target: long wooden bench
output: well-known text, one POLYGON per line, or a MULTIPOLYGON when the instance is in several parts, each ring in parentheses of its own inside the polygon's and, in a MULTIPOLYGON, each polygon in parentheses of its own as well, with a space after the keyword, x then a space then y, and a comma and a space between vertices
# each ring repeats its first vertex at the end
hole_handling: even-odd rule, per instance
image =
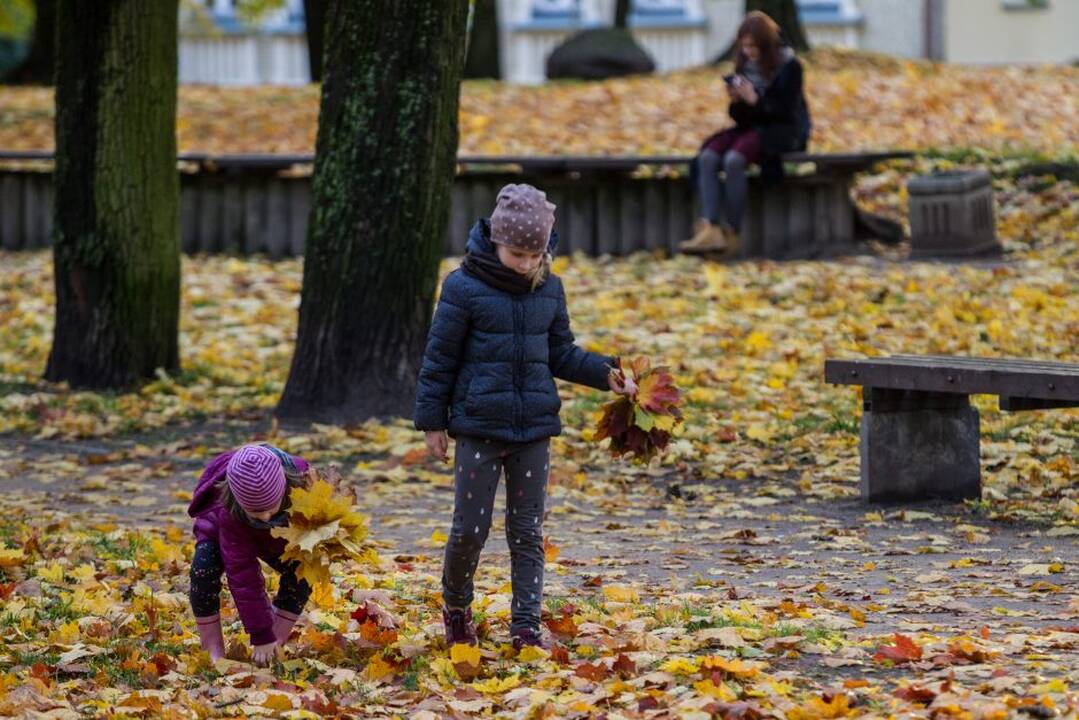
MULTIPOLYGON (((636 238, 641 235, 659 239, 658 246, 675 252, 677 243, 690 235, 690 222, 699 215, 694 189, 688 184, 688 167, 694 156, 670 155, 662 156, 518 156, 460 157, 457 164, 466 173, 475 173, 473 182, 483 183, 483 173, 496 171, 491 183, 529 181, 541 186, 561 209, 558 229, 570 249, 580 248, 579 238, 587 234, 594 240, 589 254, 622 254, 627 247, 651 246, 648 238, 636 238), (640 180, 631 180, 631 175, 675 169, 682 175, 667 193, 657 187, 651 198, 640 180), (514 181, 515 171, 524 177, 514 181)), ((897 243, 903 236, 901 225, 857 207, 850 193, 856 175, 884 161, 913 157, 909 151, 845 153, 789 153, 782 156, 789 173, 781 185, 764 189, 753 175, 741 234, 742 258, 800 259, 836 257, 865 251, 859 243, 872 238, 897 243)), ((485 206, 490 203, 483 189, 479 194, 485 206)))
POLYGON ((863 386, 863 408, 860 444, 862 499, 869 501, 918 500, 937 497, 952 499, 979 498, 981 493, 979 415, 969 402, 969 394, 997 394, 1001 411, 1025 411, 1079 406, 1079 364, 1004 358, 989 358, 901 355, 857 360, 825 360, 825 379, 827 383, 863 386))
MULTIPOLYGON (((691 236, 697 198, 688 178, 689 155, 641 156, 463 156, 459 157, 444 251, 451 256, 463 254, 469 228, 477 217, 489 215, 499 188, 509 182, 530 182, 543 188, 557 205, 556 228, 561 239, 560 252, 582 252, 587 255, 622 255, 639 251, 676 251, 679 242, 691 236)), ((310 175, 314 159, 312 154, 235 154, 181 153, 181 244, 184 252, 268 253, 275 257, 302 254, 310 208, 310 175)), ((743 234, 743 257, 785 259, 832 257, 865 251, 860 241, 871 237, 895 239, 903 231, 895 224, 867 213, 855 205, 850 192, 855 175, 884 160, 909 157, 907 152, 871 153, 793 153, 783 157, 790 171, 783 185, 763 191, 752 177, 743 234)), ((0 250, 45 247, 49 242, 52 218, 51 151, 0 151, 0 250)))

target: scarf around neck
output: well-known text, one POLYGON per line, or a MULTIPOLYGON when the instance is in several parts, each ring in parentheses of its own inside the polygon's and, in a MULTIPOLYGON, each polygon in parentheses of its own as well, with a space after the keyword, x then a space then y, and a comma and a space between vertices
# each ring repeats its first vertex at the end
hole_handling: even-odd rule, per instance
POLYGON ((461 265, 464 271, 491 286, 497 289, 516 295, 522 295, 530 293, 533 289, 531 279, 503 265, 494 252, 474 252, 466 255, 461 265))

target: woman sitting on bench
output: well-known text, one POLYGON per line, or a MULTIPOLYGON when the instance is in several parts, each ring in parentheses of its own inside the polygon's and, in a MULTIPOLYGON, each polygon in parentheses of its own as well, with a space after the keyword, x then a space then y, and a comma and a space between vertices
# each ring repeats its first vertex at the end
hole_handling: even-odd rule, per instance
POLYGON ((805 150, 810 130, 808 107, 803 92, 803 68, 792 49, 782 43, 778 25, 766 14, 755 11, 748 14, 738 30, 736 44, 735 72, 725 77, 730 102, 729 113, 736 125, 713 134, 703 144, 693 164, 694 185, 699 195, 703 217, 696 224, 694 238, 679 244, 683 252, 718 253, 726 257, 737 255, 740 245, 739 234, 747 196, 746 168, 751 162, 760 164, 765 185, 782 181, 782 153, 805 150), (718 175, 722 169, 726 180, 721 184, 718 175))

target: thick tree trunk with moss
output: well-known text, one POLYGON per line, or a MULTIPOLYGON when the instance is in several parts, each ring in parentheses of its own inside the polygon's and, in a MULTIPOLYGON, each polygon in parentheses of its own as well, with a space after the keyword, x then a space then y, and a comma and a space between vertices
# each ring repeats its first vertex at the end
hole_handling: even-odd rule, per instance
POLYGON ((323 77, 323 62, 326 0, 304 0, 303 4, 304 8, 306 36, 308 51, 311 82, 321 82, 323 77))
POLYGON ((430 320, 448 214, 458 136, 459 86, 463 71, 468 0, 334 0, 328 4, 325 65, 297 341, 288 381, 276 413, 280 418, 354 424, 374 416, 411 416, 416 381, 430 320))
POLYGON ((123 388, 154 376, 156 368, 177 371, 180 277, 178 203, 179 191, 176 163, 177 0, 60 0, 57 6, 56 166, 55 171, 54 251, 56 320, 45 378, 84 387, 123 388))
POLYGON ((470 30, 464 72, 465 78, 483 78, 500 79, 499 36, 497 5, 497 0, 475 0, 472 18, 472 26, 470 30))
POLYGON ((54 81, 54 64, 56 0, 36 0, 34 26, 28 54, 23 61, 8 78, 7 82, 11 84, 52 85, 54 81))

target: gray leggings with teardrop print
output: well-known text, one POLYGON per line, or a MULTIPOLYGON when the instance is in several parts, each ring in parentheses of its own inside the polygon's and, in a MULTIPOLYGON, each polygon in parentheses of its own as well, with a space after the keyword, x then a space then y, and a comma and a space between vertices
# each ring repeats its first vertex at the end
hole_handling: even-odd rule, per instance
POLYGON ((474 576, 491 524, 494 502, 500 477, 505 469, 506 481, 506 535, 510 553, 512 590, 511 633, 527 628, 538 630, 540 623, 544 567, 543 522, 547 478, 549 469, 549 439, 527 443, 507 443, 479 438, 458 436, 455 442, 455 504, 452 527, 446 547, 442 582, 444 603, 451 607, 465 608, 471 605, 474 595, 474 576))

